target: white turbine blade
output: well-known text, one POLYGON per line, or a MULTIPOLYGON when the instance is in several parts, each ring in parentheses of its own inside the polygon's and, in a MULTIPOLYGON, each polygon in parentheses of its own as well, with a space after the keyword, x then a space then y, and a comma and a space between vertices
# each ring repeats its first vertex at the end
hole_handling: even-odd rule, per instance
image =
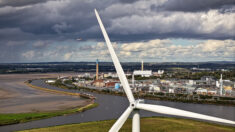
POLYGON ((119 116, 119 118, 112 127, 109 131, 110 132, 118 132, 125 122, 129 116, 130 114, 133 110, 133 108, 132 107, 128 107, 125 111, 121 116, 120 118, 119 116))
POLYGON ((218 122, 230 124, 235 124, 235 122, 233 121, 224 119, 211 116, 209 116, 205 115, 192 112, 187 111, 174 108, 163 106, 158 105, 142 104, 138 104, 137 103, 136 108, 149 111, 158 113, 171 115, 187 117, 193 118, 206 120, 218 122))
POLYGON ((132 132, 140 132, 140 117, 139 110, 134 110, 133 113, 132 126, 132 132))
POLYGON ((124 90, 128 98, 129 102, 133 102, 135 101, 133 95, 129 86, 129 84, 123 70, 117 57, 114 50, 107 33, 101 20, 98 13, 95 8, 95 13, 99 24, 103 34, 105 40, 112 59, 117 73, 122 85, 123 85, 124 90))

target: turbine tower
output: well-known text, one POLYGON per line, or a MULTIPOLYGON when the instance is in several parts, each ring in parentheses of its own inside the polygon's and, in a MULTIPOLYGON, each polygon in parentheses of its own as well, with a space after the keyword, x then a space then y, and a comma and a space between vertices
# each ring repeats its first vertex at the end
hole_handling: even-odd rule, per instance
POLYGON ((186 117, 199 119, 224 123, 232 124, 235 125, 235 122, 233 121, 206 115, 196 113, 178 109, 160 105, 154 105, 141 103, 141 101, 139 100, 135 100, 133 95, 126 77, 118 59, 116 55, 114 50, 107 33, 102 22, 98 13, 95 8, 95 14, 97 18, 100 27, 107 45, 109 51, 113 62, 117 73, 121 83, 129 101, 130 105, 118 119, 114 124, 109 131, 110 132, 118 132, 125 122, 131 113, 133 112, 132 127, 132 132, 140 132, 140 117, 139 110, 144 110, 153 112, 163 114, 186 117))

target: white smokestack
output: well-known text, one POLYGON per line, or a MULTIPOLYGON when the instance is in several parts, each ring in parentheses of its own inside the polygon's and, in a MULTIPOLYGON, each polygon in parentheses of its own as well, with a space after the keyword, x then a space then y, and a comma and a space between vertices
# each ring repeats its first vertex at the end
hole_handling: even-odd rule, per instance
POLYGON ((142 72, 144 69, 144 63, 142 59, 142 61, 141 64, 142 62, 141 67, 142 72))
POLYGON ((222 75, 221 73, 220 84, 220 96, 224 95, 223 94, 223 82, 222 75))

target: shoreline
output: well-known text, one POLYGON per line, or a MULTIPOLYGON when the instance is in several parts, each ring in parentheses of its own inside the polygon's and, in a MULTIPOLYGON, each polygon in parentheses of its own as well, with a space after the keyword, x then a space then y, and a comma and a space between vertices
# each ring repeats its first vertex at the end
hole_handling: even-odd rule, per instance
MULTIPOLYGON (((175 97, 174 98, 171 96, 165 96, 155 95, 157 96, 149 95, 138 95, 134 93, 134 97, 137 98, 147 99, 163 101, 178 102, 184 103, 201 104, 209 104, 216 105, 231 106, 235 107, 235 97, 234 100, 216 100, 216 101, 200 99, 200 100, 191 99, 187 99, 178 97, 179 98, 175 97)), ((119 96, 125 96, 125 93, 121 92, 115 92, 107 90, 103 90, 91 89, 87 87, 81 87, 69 88, 68 86, 64 86, 67 88, 62 87, 58 87, 58 88, 71 89, 81 89, 90 92, 94 92, 99 94, 103 94, 119 96)), ((199 95, 197 96, 201 96, 205 97, 203 95, 199 95)), ((51 85, 50 83, 49 85, 51 85)), ((53 84, 52 86, 54 86, 53 84)))
MULTIPOLYGON (((0 116, 0 126, 6 126, 8 125, 22 123, 31 121, 36 120, 44 119, 53 117, 67 115, 75 113, 79 113, 98 106, 98 103, 96 103, 91 99, 86 99, 84 98, 81 100, 80 94, 76 93, 64 92, 38 87, 28 83, 28 81, 22 81, 25 79, 29 80, 34 76, 20 78, 22 77, 18 75, 16 77, 9 75, 0 77, 3 78, 2 83, 4 84, 0 90, 2 96, 1 98, 3 102, 8 102, 8 104, 2 104, 0 116), (22 102, 16 101, 23 96, 26 102, 22 102), (52 100, 46 101, 49 97, 50 99, 53 97, 55 98, 52 100), (29 100, 34 99, 33 102, 29 100), (39 101, 35 101, 36 98, 39 101), (47 105, 47 108, 43 107, 47 105), (6 89, 9 87, 10 89, 6 89)), ((55 76, 53 75, 46 75, 40 74, 43 76, 55 76)))
POLYGON ((32 88, 38 89, 43 91, 53 93, 64 94, 68 95, 77 96, 81 97, 79 93, 74 93, 62 91, 54 90, 40 87, 32 85, 33 84, 29 83, 29 80, 25 82, 26 85, 32 88))
POLYGON ((26 113, 19 113, 13 114, 15 113, 7 114, 0 114, 0 126, 10 125, 14 124, 23 123, 31 121, 43 119, 59 116, 68 115, 70 114, 83 112, 87 110, 91 109, 98 106, 98 104, 93 102, 85 106, 73 108, 62 110, 52 111, 48 112, 44 112, 26 113))

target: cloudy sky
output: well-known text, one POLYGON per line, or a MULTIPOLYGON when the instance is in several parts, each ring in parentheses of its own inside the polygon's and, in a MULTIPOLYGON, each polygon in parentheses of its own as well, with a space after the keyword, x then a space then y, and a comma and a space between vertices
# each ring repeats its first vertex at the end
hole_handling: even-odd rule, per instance
POLYGON ((102 61, 111 61, 94 13, 94 7, 98 10, 112 42, 121 61, 138 61, 142 60, 152 62, 162 62, 179 61, 184 62, 207 61, 235 61, 235 0, 39 0, 0 0, 0 63, 17 62, 48 62, 55 61, 59 62, 64 61, 94 61, 98 58, 102 61))

